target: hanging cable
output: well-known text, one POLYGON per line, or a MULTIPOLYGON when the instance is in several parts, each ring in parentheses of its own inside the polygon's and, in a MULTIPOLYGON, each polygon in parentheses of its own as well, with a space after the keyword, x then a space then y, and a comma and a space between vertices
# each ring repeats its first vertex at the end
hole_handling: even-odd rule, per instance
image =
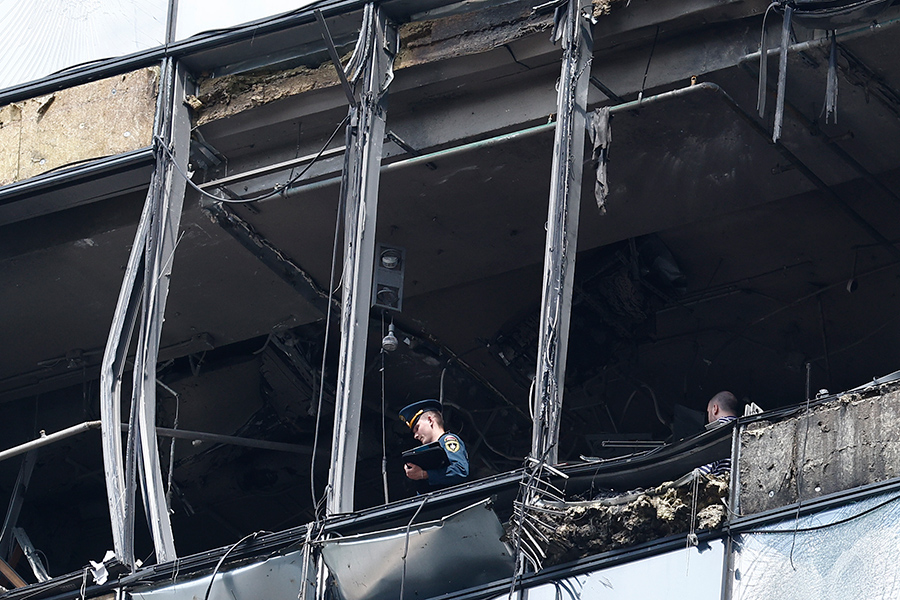
MULTIPOLYGON (((167 479, 166 502, 168 509, 171 510, 172 504, 173 479, 174 461, 175 437, 171 437, 170 446, 169 465, 167 479)), ((178 429, 179 423, 180 395, 171 388, 157 379, 156 383, 171 394, 175 399, 175 414, 172 427, 173 431, 178 429)))
MULTIPOLYGON (((382 460, 382 474, 384 493, 384 499, 385 505, 389 503, 387 468, 386 445, 386 438, 385 375, 385 355, 387 351, 383 346, 380 353, 381 357, 381 398, 382 460)), ((381 327, 383 340, 385 337, 385 325, 384 312, 382 312, 381 327)))
POLYGON ((210 593, 214 582, 215 577, 224 562, 231 552, 244 542, 251 539, 255 539, 262 531, 256 531, 242 538, 230 547, 228 549, 222 556, 217 563, 210 577, 210 580, 204 595, 204 600, 209 600, 210 593))
MULTIPOLYGON (((317 524, 328 493, 327 485, 320 499, 316 498, 314 478, 315 457, 318 443, 320 425, 324 392, 324 382, 328 343, 331 321, 331 312, 330 308, 335 291, 335 275, 340 225, 345 210, 344 201, 340 200, 337 212, 333 240, 332 256, 328 292, 328 302, 329 310, 327 311, 323 345, 323 350, 317 403, 315 428, 310 468, 310 486, 315 520, 317 524)), ((349 140, 349 130, 345 133, 349 140)), ((343 280, 343 268, 340 275, 343 280)), ((348 115, 342 123, 347 121, 348 115)))
POLYGON ((806 533, 818 531, 841 525, 866 516, 882 508, 900 500, 900 495, 895 495, 888 499, 866 509, 858 513, 832 522, 801 528, 796 527, 792 529, 759 529, 741 530, 740 534, 783 534, 787 533, 796 536, 797 533, 806 533))
POLYGON ((446 365, 441 372, 439 384, 439 402, 442 408, 444 404, 444 378, 448 367, 446 365))
POLYGON ((786 78, 788 62, 788 49, 791 44, 791 25, 793 10, 792 4, 788 3, 784 6, 781 46, 779 58, 779 71, 776 95, 776 103, 774 120, 772 142, 777 142, 781 138, 786 90, 786 78))
POLYGON ((638 102, 642 101, 648 75, 652 59, 655 49, 656 44, 658 39, 658 35, 660 30, 660 26, 658 24, 657 26, 647 63, 640 90, 638 96, 638 102))
POLYGON ((769 12, 778 5, 777 1, 770 4, 764 13, 762 24, 760 42, 760 53, 759 76, 757 96, 757 109, 760 117, 763 118, 765 114, 765 108, 767 93, 767 76, 768 54, 768 38, 766 26, 766 22, 769 12))
POLYGON ((536 376, 533 376, 531 382, 529 389, 528 398, 528 403, 529 411, 532 422, 534 422, 535 416, 535 408, 534 404, 535 400, 535 392, 536 376))
POLYGON ((835 30, 831 30, 830 34, 831 40, 829 56, 829 64, 826 79, 826 90, 825 99, 820 117, 824 115, 824 122, 827 124, 830 118, 833 118, 833 123, 837 125, 837 120, 838 78, 838 66, 837 61, 838 47, 835 30))
POLYGON ((174 159, 174 155, 159 136, 154 136, 154 141, 166 154, 179 174, 183 177, 188 185, 202 196, 217 202, 240 204, 255 202, 273 197, 281 194, 288 189, 308 172, 310 168, 317 163, 337 134, 346 124, 349 117, 349 113, 337 126, 315 157, 295 176, 289 179, 286 183, 278 185, 272 190, 262 195, 251 198, 226 198, 212 194, 202 189, 192 181, 189 175, 183 171, 178 163, 174 159))
MULTIPOLYGON (((328 298, 326 319, 318 395, 315 428, 310 467, 310 478, 311 494, 315 517, 318 523, 322 503, 316 498, 314 478, 315 458, 318 441, 324 391, 324 384, 325 370, 332 311, 330 309, 333 299, 336 262, 340 225, 344 210, 343 202, 340 202, 337 213, 333 241, 332 257, 328 293, 328 298)), ((325 493, 323 493, 322 500, 324 501, 325 493)))
POLYGON ((409 538, 412 525, 418 515, 427 502, 428 496, 426 495, 406 527, 405 536, 404 552, 401 558, 402 562, 402 566, 400 592, 399 600, 403 600, 404 596, 405 588, 406 571, 409 542, 409 538))
POLYGON ((689 532, 686 538, 687 561, 686 568, 689 572, 690 555, 689 551, 691 547, 695 547, 699 545, 699 540, 696 531, 696 525, 698 510, 699 480, 701 475, 700 470, 695 468, 692 473, 692 482, 691 489, 692 497, 690 521, 689 528, 689 532))
POLYGON ((796 572, 796 567, 793 561, 793 555, 799 524, 799 519, 802 501, 801 498, 801 479, 803 464, 805 461, 805 454, 809 431, 811 391, 811 363, 806 362, 806 401, 805 410, 806 422, 805 433, 795 479, 797 495, 797 507, 795 515, 795 523, 789 558, 792 567, 796 572))

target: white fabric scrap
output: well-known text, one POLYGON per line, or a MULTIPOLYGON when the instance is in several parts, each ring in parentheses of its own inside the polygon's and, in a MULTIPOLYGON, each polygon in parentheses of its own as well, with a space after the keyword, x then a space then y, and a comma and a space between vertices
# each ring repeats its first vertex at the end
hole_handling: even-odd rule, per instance
POLYGON ((108 579, 109 575, 108 571, 104 563, 115 558, 114 551, 108 550, 100 563, 90 560, 91 567, 90 571, 95 583, 101 585, 105 584, 108 579))

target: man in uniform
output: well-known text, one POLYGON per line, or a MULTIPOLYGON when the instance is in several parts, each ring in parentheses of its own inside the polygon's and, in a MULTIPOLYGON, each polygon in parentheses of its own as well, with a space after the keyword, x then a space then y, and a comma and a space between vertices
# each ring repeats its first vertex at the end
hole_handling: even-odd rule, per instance
POLYGON ((445 467, 426 470, 412 463, 405 463, 404 468, 406 476, 412 480, 427 482, 429 490, 439 489, 464 482, 469 475, 469 464, 465 445, 459 437, 445 431, 440 402, 432 398, 416 402, 405 407, 400 412, 400 418, 411 430, 415 439, 424 445, 437 441, 446 454, 449 464, 445 467))

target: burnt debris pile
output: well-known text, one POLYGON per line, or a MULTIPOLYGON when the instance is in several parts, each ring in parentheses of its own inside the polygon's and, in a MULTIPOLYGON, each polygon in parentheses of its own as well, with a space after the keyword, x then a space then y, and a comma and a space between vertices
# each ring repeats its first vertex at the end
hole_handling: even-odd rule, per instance
POLYGON ((728 486, 726 478, 699 475, 680 486, 675 482, 666 482, 654 488, 576 502, 541 502, 525 507, 523 523, 519 527, 511 521, 507 526, 507 538, 515 544, 519 529, 523 529, 520 546, 534 566, 538 569, 678 534, 690 534, 696 531, 720 528, 725 521, 728 486))

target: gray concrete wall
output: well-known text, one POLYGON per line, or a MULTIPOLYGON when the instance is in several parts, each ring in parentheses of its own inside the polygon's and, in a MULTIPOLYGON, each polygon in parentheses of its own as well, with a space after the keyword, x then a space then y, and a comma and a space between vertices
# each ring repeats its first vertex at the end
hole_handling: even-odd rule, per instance
POLYGON ((740 443, 738 492, 741 514, 752 514, 795 503, 798 498, 797 472, 799 472, 799 496, 802 501, 900 476, 900 387, 894 385, 877 387, 860 393, 848 393, 826 403, 779 421, 761 421, 748 424, 742 428, 739 435, 740 443))

